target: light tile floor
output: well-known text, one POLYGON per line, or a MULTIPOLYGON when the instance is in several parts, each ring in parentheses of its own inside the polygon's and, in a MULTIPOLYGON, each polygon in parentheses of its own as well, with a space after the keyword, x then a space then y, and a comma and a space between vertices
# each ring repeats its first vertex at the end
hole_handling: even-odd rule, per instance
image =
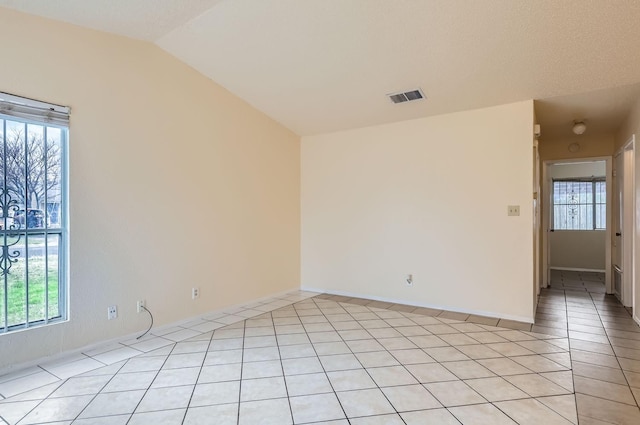
POLYGON ((551 288, 542 292, 536 326, 527 324, 366 300, 299 292, 206 317, 169 329, 161 329, 140 341, 126 341, 68 359, 0 378, 0 393, 8 398, 0 402, 0 418, 10 424, 249 424, 384 425, 405 424, 577 424, 621 423, 640 424, 640 415, 636 401, 640 396, 640 330, 614 299, 597 292, 602 285, 597 275, 556 273, 551 288))
POLYGON ((629 312, 617 300, 614 296, 605 294, 604 274, 560 271, 552 271, 552 287, 542 292, 533 331, 569 337, 569 341, 579 419, 581 424, 613 423, 618 424, 640 424, 640 412, 637 405, 640 400, 640 327, 633 321, 629 312))

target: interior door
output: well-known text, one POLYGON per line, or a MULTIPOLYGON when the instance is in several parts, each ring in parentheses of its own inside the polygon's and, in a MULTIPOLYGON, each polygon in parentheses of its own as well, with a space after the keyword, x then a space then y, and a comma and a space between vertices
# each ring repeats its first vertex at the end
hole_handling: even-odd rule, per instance
POLYGON ((633 290, 634 270, 633 257, 634 221, 634 195, 633 191, 634 169, 634 152, 633 143, 625 148, 623 155, 624 172, 622 178, 621 202, 620 204, 622 212, 621 217, 621 247, 622 255, 621 259, 622 267, 622 292, 621 300, 623 305, 627 307, 631 307, 633 302, 633 290))
POLYGON ((620 299, 622 298, 622 274, 624 273, 623 264, 624 253, 623 242, 623 232, 624 178, 624 156, 622 152, 615 156, 614 167, 614 181, 615 189, 613 192, 613 226, 615 231, 613 241, 614 248, 613 253, 613 266, 615 270, 613 290, 615 295, 620 299))

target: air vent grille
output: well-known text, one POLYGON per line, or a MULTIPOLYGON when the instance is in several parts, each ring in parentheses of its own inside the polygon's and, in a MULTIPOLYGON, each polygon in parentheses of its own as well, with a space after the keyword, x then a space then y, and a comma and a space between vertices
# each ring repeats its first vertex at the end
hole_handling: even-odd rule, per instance
POLYGON ((411 101, 422 99, 424 98, 424 96, 420 89, 416 89, 410 91, 390 94, 388 95, 392 102, 398 104, 396 103, 401 103, 411 101))

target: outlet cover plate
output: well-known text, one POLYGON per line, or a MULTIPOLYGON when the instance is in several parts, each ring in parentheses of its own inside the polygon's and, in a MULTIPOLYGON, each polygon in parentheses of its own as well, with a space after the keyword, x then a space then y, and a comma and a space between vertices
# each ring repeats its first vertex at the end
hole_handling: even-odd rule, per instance
POLYGON ((117 318, 117 306, 113 305, 115 306, 109 306, 108 309, 108 320, 112 320, 117 318))

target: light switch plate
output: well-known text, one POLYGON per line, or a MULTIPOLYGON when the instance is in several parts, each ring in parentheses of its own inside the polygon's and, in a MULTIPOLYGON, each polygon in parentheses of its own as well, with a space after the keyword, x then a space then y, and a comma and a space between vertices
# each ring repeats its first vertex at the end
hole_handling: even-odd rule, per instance
POLYGON ((518 205, 509 205, 508 208, 508 216, 519 216, 520 214, 520 206, 518 205))

